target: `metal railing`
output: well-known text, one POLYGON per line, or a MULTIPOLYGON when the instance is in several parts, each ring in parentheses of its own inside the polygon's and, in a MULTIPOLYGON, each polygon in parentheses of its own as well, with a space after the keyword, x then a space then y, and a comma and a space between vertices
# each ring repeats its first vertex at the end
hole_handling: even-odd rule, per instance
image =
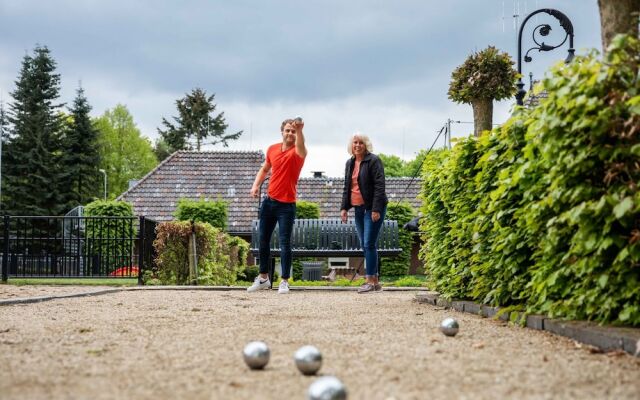
POLYGON ((32 278, 41 277, 98 277, 129 278, 136 277, 141 285, 143 271, 152 268, 154 260, 153 242, 155 238, 155 221, 141 217, 32 216, 3 216, 3 233, 0 237, 0 257, 2 268, 2 280, 6 281, 10 277, 32 278))

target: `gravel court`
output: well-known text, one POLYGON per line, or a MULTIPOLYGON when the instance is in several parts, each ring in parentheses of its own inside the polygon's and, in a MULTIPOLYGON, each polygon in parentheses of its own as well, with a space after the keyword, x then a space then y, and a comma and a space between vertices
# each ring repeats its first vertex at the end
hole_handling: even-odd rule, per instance
POLYGON ((640 359, 626 355, 594 354, 570 340, 544 332, 506 325, 502 322, 415 302, 415 292, 386 292, 362 295, 352 292, 333 292, 293 291, 288 295, 278 295, 274 290, 249 294, 243 291, 146 291, 136 290, 103 295, 0 307, 0 391, 2 399, 122 398, 266 399, 303 399, 314 378, 301 375, 294 366, 293 353, 302 345, 313 344, 323 353, 324 361, 320 374, 335 375, 346 384, 350 399, 485 399, 508 398, 550 399, 640 399, 640 359), (250 340, 265 340, 271 349, 271 360, 265 371, 250 371, 242 361, 242 348, 250 340), (459 321, 462 330, 455 338, 444 337, 438 330, 439 322, 450 315, 459 321))

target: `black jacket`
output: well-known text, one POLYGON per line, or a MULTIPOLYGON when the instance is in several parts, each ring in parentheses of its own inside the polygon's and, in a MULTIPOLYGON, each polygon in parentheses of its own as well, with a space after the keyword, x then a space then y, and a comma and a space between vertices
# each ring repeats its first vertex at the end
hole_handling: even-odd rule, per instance
MULTIPOLYGON (((384 168, 380 159, 372 153, 367 153, 361 163, 358 178, 358 184, 365 203, 365 209, 381 213, 388 202, 388 200, 385 190, 385 181, 384 168)), ((341 209, 348 210, 352 207, 351 200, 351 178, 355 164, 355 157, 353 157, 346 162, 345 177, 342 200, 341 209)))

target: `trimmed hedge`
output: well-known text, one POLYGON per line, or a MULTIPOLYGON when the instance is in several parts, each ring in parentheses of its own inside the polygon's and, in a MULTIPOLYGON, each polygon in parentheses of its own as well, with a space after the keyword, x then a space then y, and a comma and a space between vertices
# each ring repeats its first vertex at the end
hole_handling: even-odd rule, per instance
POLYGON ((399 228, 399 244, 403 250, 398 256, 392 257, 382 257, 380 276, 390 276, 407 275, 411 259, 411 251, 413 239, 413 233, 401 228, 415 216, 413 208, 408 202, 389 202, 387 206, 387 211, 385 217, 386 220, 397 220, 399 228))
POLYGON ((603 61, 594 52, 568 65, 556 65, 537 89, 548 92, 548 98, 532 110, 518 108, 508 122, 479 138, 462 139, 453 149, 430 154, 423 169, 423 200, 421 229, 425 243, 421 251, 430 280, 445 297, 467 298, 496 306, 524 307, 528 312, 575 319, 585 319, 638 326, 640 322, 640 190, 640 84, 638 72, 640 63, 640 43, 635 38, 618 36, 603 61))
POLYGON ((228 216, 227 203, 223 201, 192 200, 185 198, 179 200, 174 216, 181 221, 192 221, 208 223, 217 228, 225 231, 227 227, 227 220, 228 216))

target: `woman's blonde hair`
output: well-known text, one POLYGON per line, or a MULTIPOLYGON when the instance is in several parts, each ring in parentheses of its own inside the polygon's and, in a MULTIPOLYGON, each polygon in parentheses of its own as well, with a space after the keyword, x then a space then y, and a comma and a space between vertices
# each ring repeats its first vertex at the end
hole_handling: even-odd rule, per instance
POLYGON ((350 155, 353 156, 352 145, 354 139, 357 138, 361 140, 365 145, 366 154, 367 153, 372 153, 373 151, 373 146, 369 137, 359 132, 355 132, 354 134, 350 136, 349 141, 347 146, 347 150, 350 155))

